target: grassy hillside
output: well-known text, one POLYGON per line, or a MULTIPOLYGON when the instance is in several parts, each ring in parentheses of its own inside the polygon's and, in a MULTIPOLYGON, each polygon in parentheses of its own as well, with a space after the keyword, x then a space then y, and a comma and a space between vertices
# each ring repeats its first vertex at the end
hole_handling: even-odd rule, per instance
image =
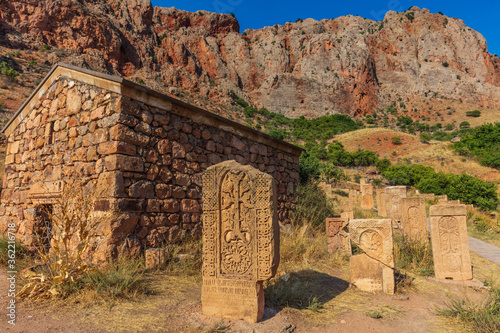
POLYGON ((335 136, 331 141, 339 141, 344 145, 345 149, 352 152, 359 149, 375 151, 380 158, 388 158, 393 164, 409 162, 421 164, 433 167, 436 171, 449 172, 457 174, 466 173, 479 178, 483 180, 500 184, 500 171, 495 169, 480 165, 476 160, 457 155, 452 149, 449 142, 443 142, 431 140, 429 144, 421 142, 418 136, 399 132, 390 129, 370 128, 342 134, 335 136), (398 136, 401 140, 401 144, 394 144, 391 139, 398 136))

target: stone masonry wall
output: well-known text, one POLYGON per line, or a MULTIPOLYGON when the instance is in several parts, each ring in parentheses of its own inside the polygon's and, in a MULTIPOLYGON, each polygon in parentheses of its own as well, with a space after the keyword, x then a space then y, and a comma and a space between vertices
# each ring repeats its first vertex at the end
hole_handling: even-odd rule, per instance
POLYGON ((146 247, 155 247, 164 242, 174 242, 188 235, 201 236, 202 188, 201 175, 206 168, 221 161, 233 159, 242 164, 249 164, 274 176, 278 185, 279 222, 288 223, 288 214, 299 177, 298 156, 265 145, 214 127, 198 123, 185 116, 191 111, 174 103, 171 110, 159 109, 103 89, 62 77, 56 80, 27 116, 9 137, 0 210, 0 232, 5 233, 9 222, 17 222, 17 236, 24 244, 29 244, 34 225, 37 203, 29 193, 35 183, 77 178, 84 178, 90 189, 95 189, 103 197, 96 210, 114 210, 120 214, 107 226, 102 228, 93 246, 99 261, 105 260, 121 249, 135 255, 146 247))

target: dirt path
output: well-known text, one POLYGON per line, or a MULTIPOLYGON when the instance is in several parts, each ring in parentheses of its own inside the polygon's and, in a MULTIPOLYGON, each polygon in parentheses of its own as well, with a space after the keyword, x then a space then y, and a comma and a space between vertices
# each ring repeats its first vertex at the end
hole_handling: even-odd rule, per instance
POLYGON ((468 237, 470 250, 495 263, 500 265, 500 248, 496 246, 470 236, 468 237))
MULTIPOLYGON (((444 305, 448 299, 446 295, 450 294, 460 297, 466 296, 478 299, 484 297, 484 292, 457 286, 444 284, 423 278, 416 278, 413 282, 413 288, 393 296, 389 295, 365 293, 353 288, 341 287, 338 294, 328 299, 323 299, 323 308, 318 311, 292 308, 277 309, 267 308, 265 320, 257 324, 250 324, 240 321, 206 317, 201 314, 200 290, 201 282, 199 277, 174 277, 159 273, 149 276, 150 293, 139 295, 135 298, 115 303, 97 302, 98 297, 90 295, 87 299, 74 300, 68 303, 42 303, 34 304, 18 301, 16 326, 9 325, 6 320, 7 288, 5 271, 0 273, 0 301, 1 311, 0 332, 146 332, 206 332, 217 327, 227 328, 226 332, 253 332, 257 333, 278 332, 380 332, 388 333, 413 332, 466 332, 462 324, 435 315, 435 307, 444 305), (377 319, 371 318, 377 313, 381 316, 377 319)), ((325 283, 325 287, 334 282, 339 286, 347 285, 348 271, 332 270, 328 272, 330 279, 324 279, 327 274, 321 273, 323 281, 311 281, 311 283, 325 283)))

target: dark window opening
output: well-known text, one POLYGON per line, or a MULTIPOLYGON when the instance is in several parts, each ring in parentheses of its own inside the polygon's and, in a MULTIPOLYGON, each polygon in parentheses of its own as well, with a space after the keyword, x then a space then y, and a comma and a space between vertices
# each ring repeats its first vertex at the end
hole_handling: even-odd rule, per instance
POLYGON ((50 242, 52 235, 52 222, 53 206, 49 204, 45 204, 37 207, 37 216, 34 228, 34 234, 36 242, 37 247, 41 250, 46 253, 50 250, 51 246, 50 242))

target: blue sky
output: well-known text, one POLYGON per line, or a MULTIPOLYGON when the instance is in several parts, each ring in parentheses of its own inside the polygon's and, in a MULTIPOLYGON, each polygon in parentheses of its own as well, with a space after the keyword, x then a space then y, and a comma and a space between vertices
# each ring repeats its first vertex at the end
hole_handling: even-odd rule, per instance
POLYGON ((381 20, 387 10, 403 11, 414 5, 423 8, 429 8, 434 14, 440 11, 448 16, 462 19, 468 26, 480 32, 487 39, 489 52, 500 54, 500 0, 479 0, 471 1, 449 0, 439 1, 425 0, 419 1, 397 0, 386 0, 382 1, 376 0, 341 1, 323 0, 312 1, 280 0, 188 0, 151 0, 154 6, 171 7, 189 11, 206 10, 214 12, 234 13, 240 24, 242 33, 245 29, 256 29, 277 24, 282 24, 288 21, 294 21, 298 18, 313 18, 319 20, 325 18, 334 18, 349 14, 356 15, 375 20, 381 20))

